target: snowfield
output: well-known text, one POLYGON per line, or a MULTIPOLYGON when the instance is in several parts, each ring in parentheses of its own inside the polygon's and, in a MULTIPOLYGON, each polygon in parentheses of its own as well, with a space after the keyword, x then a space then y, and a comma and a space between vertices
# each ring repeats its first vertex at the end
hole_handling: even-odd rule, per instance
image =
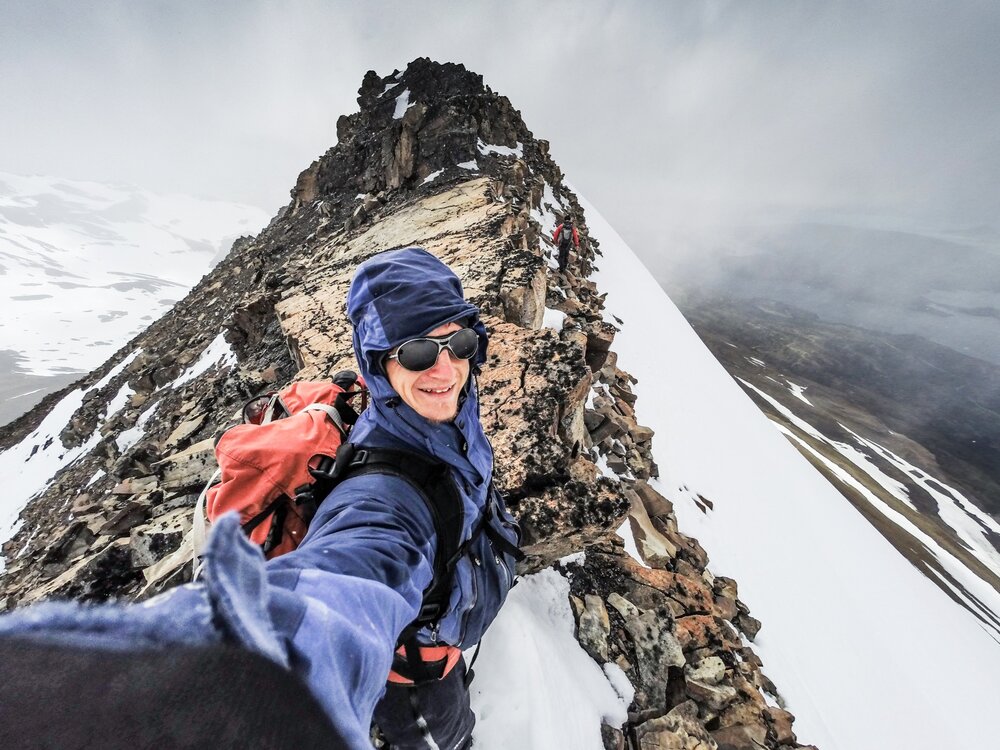
POLYGON ((713 357, 634 253, 592 206, 581 198, 591 235, 602 244, 595 281, 607 297, 608 311, 625 322, 614 343, 622 367, 638 378, 638 419, 655 430, 654 455, 662 476, 656 487, 674 503, 681 530, 699 539, 711 558, 710 570, 739 580, 741 597, 764 626, 753 645, 795 717, 798 740, 828 750, 951 750, 996 747, 996 734, 991 722, 999 698, 1000 645, 975 619, 914 568, 798 453, 713 357), (714 510, 703 512, 693 501, 697 492, 713 501, 714 510))
POLYGON ((0 349, 14 353, 18 372, 40 375, 87 372, 100 365, 131 338, 168 310, 228 251, 237 236, 257 233, 271 218, 262 209, 219 201, 207 201, 179 195, 159 195, 134 187, 42 177, 26 177, 0 172, 0 296, 4 303, 4 324, 0 329, 0 349))
MULTIPOLYGON (((478 718, 475 732, 476 750, 537 750, 561 748, 576 750, 603 750, 600 729, 602 721, 616 727, 625 723, 633 692, 627 679, 615 663, 602 668, 581 648, 574 635, 575 624, 569 601, 569 581, 551 568, 521 579, 509 596, 499 616, 484 637, 481 654, 474 667, 476 676, 471 686, 472 706, 478 718)), ((472 650, 466 653, 466 661, 472 659, 472 650)))

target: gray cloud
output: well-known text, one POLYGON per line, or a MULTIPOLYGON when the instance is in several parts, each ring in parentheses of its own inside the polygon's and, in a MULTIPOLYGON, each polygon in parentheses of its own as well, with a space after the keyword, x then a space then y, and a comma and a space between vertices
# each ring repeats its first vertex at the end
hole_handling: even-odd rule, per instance
POLYGON ((0 8, 0 169, 136 184, 156 190, 244 201, 272 210, 283 204, 298 172, 334 143, 336 117, 356 109, 356 90, 367 68, 386 73, 418 56, 463 62, 516 104, 537 136, 547 138, 572 183, 596 204, 641 255, 718 242, 728 228, 770 217, 864 216, 881 225, 942 228, 996 223, 1000 201, 1000 9, 990 3, 745 2, 364 3, 314 2, 19 2, 0 8))

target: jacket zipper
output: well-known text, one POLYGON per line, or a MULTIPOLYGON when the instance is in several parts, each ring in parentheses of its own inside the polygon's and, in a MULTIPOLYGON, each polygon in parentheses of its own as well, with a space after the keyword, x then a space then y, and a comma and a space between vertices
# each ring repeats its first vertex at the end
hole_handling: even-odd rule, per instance
POLYGON ((504 579, 508 593, 512 587, 512 575, 503 557, 502 553, 498 553, 494 550, 496 562, 499 564, 504 573, 504 579))
MULTIPOLYGON (((498 519, 503 527, 508 530, 514 531, 515 544, 520 544, 521 535, 519 527, 507 521, 501 511, 501 503, 500 494, 496 487, 492 487, 488 501, 490 505, 490 515, 498 519)), ((508 593, 513 586, 513 573, 507 565, 503 552, 496 549, 493 539, 489 539, 489 543, 494 555, 495 561, 502 569, 504 573, 504 579, 506 583, 506 588, 508 593)))
POLYGON ((478 602, 478 583, 477 574, 475 568, 481 566, 481 560, 471 551, 468 555, 471 569, 470 574, 472 589, 472 600, 470 604, 464 612, 462 626, 458 645, 463 646, 468 629, 470 617, 478 602))

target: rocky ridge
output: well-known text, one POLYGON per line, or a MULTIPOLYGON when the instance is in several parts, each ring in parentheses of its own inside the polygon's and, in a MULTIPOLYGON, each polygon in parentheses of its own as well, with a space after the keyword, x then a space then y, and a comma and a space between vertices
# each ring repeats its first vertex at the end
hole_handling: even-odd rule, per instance
MULTIPOLYGON (((353 363, 343 297, 356 264, 375 253, 406 245, 424 246, 457 270, 492 334, 489 360, 480 378, 483 420, 496 451, 497 479, 525 530, 525 573, 556 564, 569 576, 580 644, 600 663, 617 662, 637 689, 626 726, 603 728, 607 748, 789 748, 798 746, 791 720, 749 643, 760 629, 731 579, 713 575, 701 545, 679 531, 670 503, 647 482, 658 473, 651 454, 653 433, 638 423, 632 377, 619 367, 613 347, 616 326, 606 320, 601 293, 588 278, 601 249, 543 140, 535 139, 511 104, 464 67, 421 59, 387 78, 368 72, 359 93, 360 112, 338 121, 338 144, 299 175, 289 203, 258 236, 246 238, 171 311, 79 384, 83 400, 57 438, 65 449, 87 446, 24 510, 22 530, 3 547, 8 566, 0 582, 0 602, 5 609, 56 596, 91 599, 145 597, 188 578, 187 542, 196 495, 214 471, 213 438, 250 395, 297 379, 325 377, 353 363), (555 221, 570 211, 581 231, 581 247, 564 275, 556 272, 549 235, 555 221), (630 558, 615 531, 627 516, 643 563, 630 558)), ((36 438, 44 408, 0 431, 0 448, 36 438)), ((66 391, 46 400, 51 410, 66 391)))

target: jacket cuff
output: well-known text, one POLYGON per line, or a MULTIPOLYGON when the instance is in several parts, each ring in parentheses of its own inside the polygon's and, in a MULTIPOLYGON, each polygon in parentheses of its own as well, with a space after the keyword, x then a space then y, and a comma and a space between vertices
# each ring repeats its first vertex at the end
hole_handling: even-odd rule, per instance
POLYGON ((240 528, 238 515, 231 511, 214 522, 204 555, 203 583, 217 624, 233 642, 247 649, 258 653, 288 669, 289 663, 287 652, 281 645, 271 621, 269 610, 270 592, 264 566, 264 558, 260 549, 246 538, 240 528))

